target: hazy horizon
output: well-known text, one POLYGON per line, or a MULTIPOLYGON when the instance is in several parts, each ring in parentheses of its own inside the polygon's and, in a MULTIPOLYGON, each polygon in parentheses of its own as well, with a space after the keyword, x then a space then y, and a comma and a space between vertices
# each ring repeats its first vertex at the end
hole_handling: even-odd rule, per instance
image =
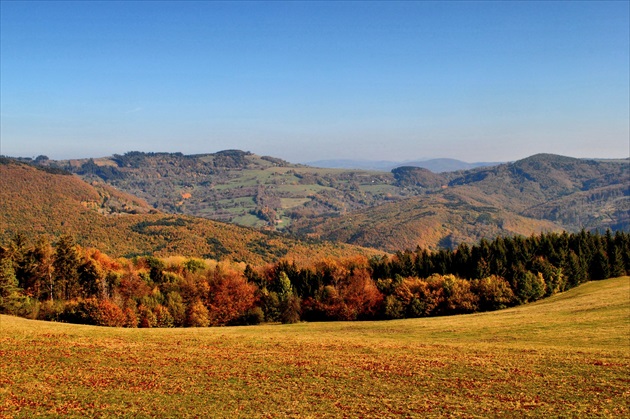
POLYGON ((134 150, 149 152, 213 153, 225 149, 238 149, 298 162, 341 159, 404 161, 451 157, 466 162, 514 161, 541 152, 577 157, 624 158, 630 154, 630 10, 628 2, 69 2, 5 2, 0 2, 0 154, 25 157, 48 156, 54 159, 102 157, 134 150))

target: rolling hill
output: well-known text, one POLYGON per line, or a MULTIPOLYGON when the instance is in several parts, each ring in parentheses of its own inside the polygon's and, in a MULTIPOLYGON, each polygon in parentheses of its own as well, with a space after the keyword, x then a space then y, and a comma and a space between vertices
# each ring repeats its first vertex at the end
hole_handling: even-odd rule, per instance
POLYGON ((282 257, 304 260, 330 255, 373 254, 377 252, 352 246, 318 241, 305 242, 275 233, 263 232, 252 229, 190 216, 168 214, 157 211, 138 198, 118 191, 100 182, 87 183, 77 176, 54 169, 39 168, 4 158, 0 160, 0 242, 5 242, 19 231, 31 237, 43 235, 53 240, 61 234, 71 234, 79 244, 88 247, 95 247, 114 256, 128 256, 150 254, 161 256, 176 254, 216 259, 230 258, 235 261, 244 261, 257 264, 275 261, 282 257))
POLYGON ((630 229, 630 166, 628 161, 596 161, 541 154, 512 163, 491 167, 437 175, 423 169, 407 168, 395 170, 399 183, 426 187, 430 192, 393 203, 388 203, 342 216, 310 220, 294 227, 298 233, 393 251, 402 248, 414 248, 417 244, 431 248, 443 246, 452 247, 461 242, 475 241, 483 237, 517 234, 527 235, 541 231, 611 229, 626 230, 630 229))
POLYGON ((46 164, 74 172, 86 180, 103 182, 144 199, 157 209, 165 212, 191 215, 253 227, 281 230, 287 228, 294 219, 325 214, 338 214, 375 205, 390 197, 394 199, 409 195, 394 185, 394 180, 390 173, 328 169, 318 169, 289 163, 283 160, 236 150, 226 150, 215 154, 193 155, 187 156, 180 153, 146 153, 132 152, 107 158, 55 162, 47 160, 46 164))
POLYGON ((423 168, 408 166, 398 167, 389 173, 375 171, 314 168, 237 150, 226 150, 219 153, 187 156, 180 153, 148 153, 132 152, 105 158, 54 162, 43 160, 39 164, 70 170, 89 182, 104 183, 144 199, 154 208, 169 213, 190 215, 270 230, 284 231, 303 237, 340 241, 392 251, 403 248, 453 246, 463 242, 472 243, 483 237, 563 230, 574 231, 599 229, 628 230, 630 226, 630 160, 607 160, 579 159, 541 153, 516 162, 444 173, 435 173, 423 168))
POLYGON ((372 247, 393 252, 402 249, 413 249, 417 246, 433 249, 441 247, 454 248, 461 242, 472 243, 482 238, 491 238, 500 235, 513 235, 517 234, 528 236, 537 232, 559 231, 563 229, 553 222, 525 217, 457 194, 440 194, 424 196, 386 204, 338 217, 317 218, 296 226, 297 233, 304 235, 372 247))

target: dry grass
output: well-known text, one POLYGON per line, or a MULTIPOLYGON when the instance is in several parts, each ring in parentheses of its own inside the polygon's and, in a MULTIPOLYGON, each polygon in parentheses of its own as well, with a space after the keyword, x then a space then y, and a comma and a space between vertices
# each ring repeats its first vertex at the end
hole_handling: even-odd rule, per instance
POLYGON ((627 417, 630 411, 630 279, 626 277, 588 284, 538 303, 499 312, 463 316, 383 322, 347 323, 310 323, 229 328, 144 330, 103 328, 31 321, 0 315, 0 417, 66 416, 85 417, 518 417, 627 417))

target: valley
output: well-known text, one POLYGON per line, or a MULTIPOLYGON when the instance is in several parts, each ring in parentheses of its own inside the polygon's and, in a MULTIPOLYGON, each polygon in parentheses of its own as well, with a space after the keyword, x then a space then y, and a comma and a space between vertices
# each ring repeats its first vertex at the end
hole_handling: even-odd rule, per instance
POLYGON ((127 153, 106 158, 64 161, 38 160, 36 164, 72 171, 88 182, 103 183, 143 199, 154 209, 168 213, 189 215, 271 231, 282 231, 301 237, 345 242, 389 252, 419 246, 429 248, 454 247, 463 242, 471 243, 485 237, 553 231, 606 230, 628 230, 630 226, 630 165, 628 160, 593 160, 541 154, 514 162, 451 172, 435 173, 420 167, 399 167, 389 172, 309 167, 237 150, 226 150, 219 153, 187 156, 180 153, 127 153))

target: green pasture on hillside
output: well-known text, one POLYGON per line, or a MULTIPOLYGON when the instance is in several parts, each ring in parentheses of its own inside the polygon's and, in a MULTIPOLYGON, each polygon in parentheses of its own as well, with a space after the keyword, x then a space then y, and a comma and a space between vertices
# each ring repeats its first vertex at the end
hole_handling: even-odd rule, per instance
POLYGON ((197 329, 119 329, 41 322, 0 315, 0 417, 300 417, 309 418, 332 417, 463 417, 628 417, 630 413, 630 277, 589 283, 537 303, 498 312, 449 317, 373 322, 310 323, 197 329))

